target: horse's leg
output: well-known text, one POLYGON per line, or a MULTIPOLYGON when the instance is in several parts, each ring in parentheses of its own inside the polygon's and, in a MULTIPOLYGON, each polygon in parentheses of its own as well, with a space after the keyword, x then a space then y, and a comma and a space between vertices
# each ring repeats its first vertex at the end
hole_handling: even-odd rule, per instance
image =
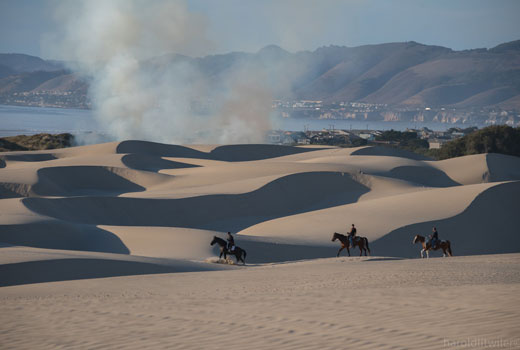
POLYGON ((351 256, 350 251, 348 246, 345 246, 345 247, 347 250, 349 258, 351 256))
POLYGON ((360 250, 360 256, 362 256, 363 250, 362 249, 362 245, 360 244, 359 243, 358 247, 360 250))
POLYGON ((424 254, 423 254, 425 250, 424 248, 423 248, 420 253, 421 254, 421 258, 424 258, 424 254))
POLYGON ((219 254, 219 259, 221 259, 224 252, 221 248, 220 256, 219 254))
POLYGON ((429 259, 429 250, 426 250, 426 254, 428 259, 429 259))
POLYGON ((345 247, 342 247, 338 250, 337 257, 339 257, 340 253, 345 247))

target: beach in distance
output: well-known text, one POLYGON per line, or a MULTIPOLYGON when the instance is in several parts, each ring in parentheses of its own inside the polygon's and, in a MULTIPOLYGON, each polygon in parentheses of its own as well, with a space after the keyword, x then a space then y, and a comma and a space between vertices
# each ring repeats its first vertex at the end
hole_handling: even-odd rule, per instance
POLYGON ((342 349, 405 349, 520 348, 520 239, 518 235, 520 200, 520 157, 489 153, 437 161, 401 150, 374 146, 351 148, 251 144, 223 145, 173 145, 134 140, 42 151, 0 153, 0 313, 2 344, 4 348, 75 349, 109 348, 206 349, 342 349), (416 234, 428 238, 434 226, 450 248, 444 258, 442 249, 429 252, 430 259, 421 259, 421 242, 414 244, 416 234), (368 250, 362 257, 357 245, 347 252, 333 234, 346 235, 354 225, 368 250), (218 244, 211 245, 217 236, 226 242, 230 231, 237 247, 225 261, 218 244), (246 263, 237 262, 234 252, 247 252, 239 255, 246 263))

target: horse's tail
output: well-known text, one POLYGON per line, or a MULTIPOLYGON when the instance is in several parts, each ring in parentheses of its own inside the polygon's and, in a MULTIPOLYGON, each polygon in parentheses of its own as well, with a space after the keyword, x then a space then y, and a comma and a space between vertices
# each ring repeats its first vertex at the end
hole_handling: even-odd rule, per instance
POLYGON ((451 248, 451 244, 449 240, 447 240, 447 250, 450 256, 453 256, 451 248))
POLYGON ((366 245, 366 249, 367 249, 369 254, 371 254, 369 246, 368 240, 365 236, 364 239, 366 245))
POLYGON ((243 254, 243 259, 244 261, 247 255, 246 251, 243 249, 242 248, 243 254))

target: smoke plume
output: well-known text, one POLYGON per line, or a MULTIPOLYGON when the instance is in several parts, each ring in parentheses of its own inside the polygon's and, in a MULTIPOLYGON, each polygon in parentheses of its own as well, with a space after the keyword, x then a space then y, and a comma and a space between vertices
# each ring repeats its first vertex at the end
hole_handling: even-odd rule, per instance
POLYGON ((261 69, 252 70, 248 67, 239 67, 228 75, 211 76, 211 72, 203 72, 194 60, 177 54, 200 56, 214 49, 206 34, 207 23, 203 16, 190 12, 184 1, 91 0, 78 2, 60 2, 56 8, 56 20, 63 24, 61 32, 48 35, 44 43, 48 56, 58 57, 74 63, 74 69, 90 81, 90 94, 94 113, 102 129, 107 130, 114 140, 139 139, 170 143, 237 143, 262 142, 265 131, 271 128, 270 117, 272 95, 261 69))

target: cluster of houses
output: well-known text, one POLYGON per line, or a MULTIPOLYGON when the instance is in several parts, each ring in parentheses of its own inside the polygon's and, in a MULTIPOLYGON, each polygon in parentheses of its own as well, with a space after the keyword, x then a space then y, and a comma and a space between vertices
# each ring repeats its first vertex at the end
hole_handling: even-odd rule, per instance
POLYGON ((274 100, 272 106, 274 113, 286 118, 303 118, 318 119, 392 122, 396 121, 413 122, 431 122, 443 124, 472 124, 491 125, 504 124, 514 127, 520 126, 520 112, 514 109, 506 110, 497 107, 491 108, 473 108, 433 107, 404 107, 390 106, 386 104, 380 104, 357 102, 327 102, 319 100, 296 100, 292 101, 274 100))
POLYGON ((434 131, 425 127, 417 130, 407 130, 410 131, 417 132, 418 138, 420 138, 428 141, 430 149, 436 149, 440 148, 445 143, 450 141, 464 136, 468 134, 477 130, 477 127, 472 127, 464 129, 458 128, 451 128, 445 131, 434 131))
POLYGON ((275 144, 288 145, 306 145, 310 144, 329 145, 363 145, 370 141, 375 141, 376 136, 380 135, 382 131, 352 130, 330 129, 324 129, 320 131, 290 131, 272 130, 267 135, 267 142, 275 144))
MULTIPOLYGON (((374 130, 352 130, 330 129, 324 129, 320 131, 292 131, 272 130, 267 133, 266 140, 268 143, 284 145, 307 145, 311 144, 326 145, 361 146, 370 143, 377 144, 379 143, 390 144, 390 141, 377 141, 377 137, 381 135, 384 131, 374 130)), ((446 131, 434 131, 424 127, 419 129, 407 129, 406 131, 417 133, 417 137, 428 141, 430 149, 440 148, 445 143, 465 135, 476 130, 476 127, 467 129, 451 128, 446 131)))

